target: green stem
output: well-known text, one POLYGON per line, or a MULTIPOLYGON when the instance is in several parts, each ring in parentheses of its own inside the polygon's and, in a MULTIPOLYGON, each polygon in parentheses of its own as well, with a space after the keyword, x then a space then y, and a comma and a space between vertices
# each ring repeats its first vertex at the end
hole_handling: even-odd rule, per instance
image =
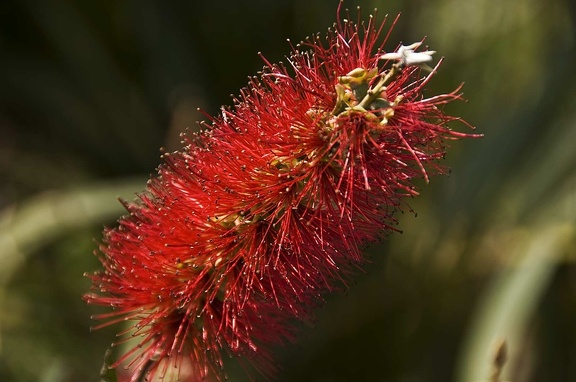
POLYGON ((377 84, 372 88, 368 90, 366 95, 358 105, 360 108, 366 109, 378 98, 379 98, 381 93, 385 90, 387 85, 401 72, 401 68, 398 64, 394 64, 391 69, 384 77, 381 77, 377 84))

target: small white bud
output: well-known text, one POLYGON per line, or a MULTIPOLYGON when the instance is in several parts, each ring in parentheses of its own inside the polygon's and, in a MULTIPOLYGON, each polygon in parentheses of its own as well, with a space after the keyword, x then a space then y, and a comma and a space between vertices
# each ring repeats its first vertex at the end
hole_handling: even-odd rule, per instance
POLYGON ((436 53, 435 51, 414 52, 414 49, 418 48, 421 44, 421 42, 417 42, 406 46, 400 46, 397 52, 391 53, 387 53, 380 56, 380 59, 389 60, 397 60, 402 66, 419 65, 419 66, 431 61, 432 59, 432 55, 436 53))

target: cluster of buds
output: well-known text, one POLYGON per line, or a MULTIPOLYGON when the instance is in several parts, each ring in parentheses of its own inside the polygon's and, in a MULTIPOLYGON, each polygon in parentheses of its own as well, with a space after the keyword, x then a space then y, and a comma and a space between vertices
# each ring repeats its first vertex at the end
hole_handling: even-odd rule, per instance
POLYGON ((84 297, 90 303, 112 307, 113 311, 97 316, 105 325, 128 320, 134 325, 122 335, 124 339, 138 338, 138 344, 115 362, 131 370, 131 381, 159 378, 177 366, 180 380, 222 379, 224 354, 238 356, 268 378, 276 372, 271 347, 295 340, 293 319, 310 320, 324 293, 341 290, 363 264, 362 245, 383 238, 396 227, 395 212, 407 208, 404 199, 418 194, 412 180, 443 172, 438 160, 444 157, 446 140, 469 136, 449 129, 448 122, 459 119, 444 114, 441 106, 460 98, 459 90, 425 99, 423 89, 437 68, 426 68, 434 51, 415 52, 421 43, 398 47, 395 52, 384 52, 385 37, 380 43, 384 22, 377 25, 372 17, 366 24, 342 20, 330 29, 325 40, 316 35, 294 47, 286 65, 274 65, 265 60, 266 68, 243 89, 231 108, 225 108, 208 123, 203 123, 201 133, 183 135, 183 149, 163 156, 164 162, 134 203, 124 203, 129 214, 121 218, 116 228, 106 230, 98 255, 105 269, 92 275, 93 291, 84 297))

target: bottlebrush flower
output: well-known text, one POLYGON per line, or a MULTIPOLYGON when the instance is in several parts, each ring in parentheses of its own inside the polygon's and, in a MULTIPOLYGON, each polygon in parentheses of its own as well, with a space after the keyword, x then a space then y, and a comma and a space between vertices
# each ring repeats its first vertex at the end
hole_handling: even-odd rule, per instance
POLYGON ((383 238, 396 227, 395 212, 407 208, 404 197, 418 195, 412 180, 443 172, 437 161, 445 155, 445 141, 471 135, 453 132, 446 124, 459 119, 442 113, 442 106, 460 98, 459 90, 425 99, 423 89, 439 66, 424 75, 419 65, 431 61, 433 52, 415 52, 420 42, 386 53, 381 37, 385 22, 376 24, 372 16, 366 24, 340 20, 324 39, 315 36, 294 47, 286 65, 269 63, 238 95, 232 108, 223 108, 200 133, 183 135, 184 147, 176 152, 163 155, 164 162, 134 203, 123 202, 129 214, 121 218, 117 228, 106 229, 98 254, 105 270, 92 274, 93 292, 84 297, 89 303, 113 307, 112 312, 96 316, 107 325, 123 321, 135 322, 130 330, 120 334, 126 339, 138 337, 138 344, 112 366, 127 365, 132 371, 131 381, 158 378, 176 367, 182 380, 222 379, 223 354, 239 356, 268 377, 276 372, 270 347, 295 340, 293 319, 310 320, 324 293, 340 290, 363 263, 362 245, 383 238))

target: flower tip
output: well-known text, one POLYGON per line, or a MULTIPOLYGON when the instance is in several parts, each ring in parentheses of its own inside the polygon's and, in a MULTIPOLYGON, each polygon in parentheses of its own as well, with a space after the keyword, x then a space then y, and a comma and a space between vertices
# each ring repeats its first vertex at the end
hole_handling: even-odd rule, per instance
POLYGON ((411 52, 409 53, 404 56, 404 61, 406 65, 417 65, 425 63, 432 61, 432 55, 436 53, 435 51, 427 51, 423 52, 417 52, 419 53, 411 52))
POLYGON ((422 52, 414 52, 414 49, 418 48, 423 42, 416 42, 406 46, 402 45, 398 48, 397 52, 391 53, 385 53, 379 57, 380 59, 393 60, 397 60, 399 65, 403 66, 407 66, 414 65, 421 66, 426 63, 432 61, 432 55, 437 52, 430 50, 422 52))
POLYGON ((421 42, 416 42, 407 46, 401 46, 401 48, 399 49, 405 48, 403 49, 412 50, 416 49, 423 43, 421 42))
POLYGON ((402 56, 398 53, 386 53, 382 55, 379 58, 383 60, 399 60, 401 57, 402 56))

